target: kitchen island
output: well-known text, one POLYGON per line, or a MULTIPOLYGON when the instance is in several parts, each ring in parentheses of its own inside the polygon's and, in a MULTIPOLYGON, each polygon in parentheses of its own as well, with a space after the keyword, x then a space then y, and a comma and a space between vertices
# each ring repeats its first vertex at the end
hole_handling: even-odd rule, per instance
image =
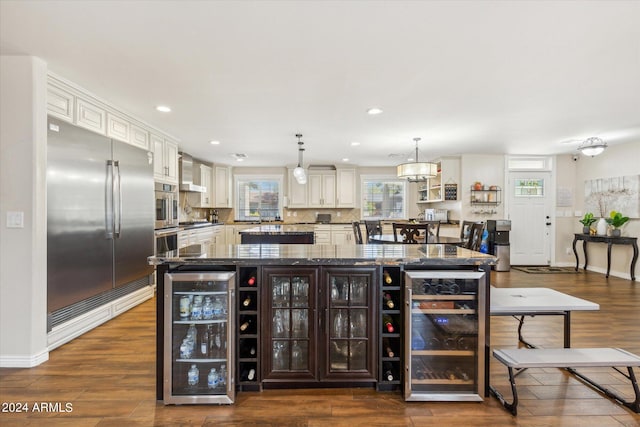
POLYGON ((314 244, 314 227, 311 225, 279 225, 262 225, 244 230, 240 231, 241 239, 242 244, 314 244))
MULTIPOLYGON (((418 356, 432 361, 442 376, 432 379, 420 380, 453 393, 461 391, 486 396, 489 325, 488 318, 490 269, 496 257, 451 245, 432 244, 428 245, 316 245, 294 244, 242 244, 238 245, 194 245, 148 258, 157 267, 158 289, 158 379, 157 398, 163 400, 164 359, 182 338, 182 331, 172 336, 166 314, 178 309, 179 296, 165 293, 165 272, 175 280, 180 274, 234 272, 235 303, 230 307, 229 334, 234 336, 235 388, 240 391, 258 391, 264 388, 329 387, 374 387, 380 391, 401 389, 405 380, 405 356, 411 349, 410 325, 415 316, 434 322, 444 346, 446 333, 454 334, 456 342, 466 341, 464 350, 424 349, 418 356), (410 293, 427 290, 427 283, 433 286, 433 295, 410 300, 410 293), (405 273, 425 273, 436 278, 407 281, 405 273), (446 362, 464 366, 466 371, 458 376, 445 367, 446 362), (464 324, 463 332, 447 330, 448 322, 453 328, 464 324), (481 278, 474 282, 467 278, 471 272, 481 278), (432 305, 419 305, 420 298, 432 305), (463 341, 459 333, 466 334, 463 341)), ((201 363, 207 370, 212 361, 195 358, 182 363, 201 363)))

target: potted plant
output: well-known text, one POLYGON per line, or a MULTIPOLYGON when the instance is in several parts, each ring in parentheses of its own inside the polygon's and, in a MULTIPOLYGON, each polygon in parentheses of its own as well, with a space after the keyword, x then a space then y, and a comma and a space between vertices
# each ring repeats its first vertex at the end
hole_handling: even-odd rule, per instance
POLYGON ((611 235, 615 237, 620 237, 621 233, 620 227, 626 223, 629 219, 629 217, 624 216, 619 212, 615 211, 611 211, 609 218, 606 218, 606 222, 613 227, 611 235))
POLYGON ((590 232, 590 226, 596 222, 598 220, 594 217, 593 213, 589 212, 590 213, 585 213, 584 217, 580 220, 579 220, 583 225, 583 233, 585 234, 589 234, 590 232))

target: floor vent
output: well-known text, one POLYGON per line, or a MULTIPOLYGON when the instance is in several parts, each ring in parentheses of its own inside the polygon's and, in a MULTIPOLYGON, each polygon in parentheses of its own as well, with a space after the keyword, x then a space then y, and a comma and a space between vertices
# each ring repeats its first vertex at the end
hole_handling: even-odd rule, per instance
POLYGON ((47 331, 50 332, 52 328, 76 317, 115 300, 144 287, 150 285, 150 276, 146 276, 142 278, 87 299, 78 302, 66 307, 60 309, 48 314, 47 325, 47 331))

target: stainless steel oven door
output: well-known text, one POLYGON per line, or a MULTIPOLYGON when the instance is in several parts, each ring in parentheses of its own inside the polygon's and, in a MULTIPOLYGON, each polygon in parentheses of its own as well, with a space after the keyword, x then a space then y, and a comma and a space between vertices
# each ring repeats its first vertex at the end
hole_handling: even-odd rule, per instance
POLYGON ((155 188, 155 229, 170 227, 174 227, 178 225, 178 198, 177 187, 174 185, 156 183, 155 188))
POLYGON ((170 228, 155 230, 155 255, 170 251, 178 250, 178 234, 179 228, 175 228, 170 228))

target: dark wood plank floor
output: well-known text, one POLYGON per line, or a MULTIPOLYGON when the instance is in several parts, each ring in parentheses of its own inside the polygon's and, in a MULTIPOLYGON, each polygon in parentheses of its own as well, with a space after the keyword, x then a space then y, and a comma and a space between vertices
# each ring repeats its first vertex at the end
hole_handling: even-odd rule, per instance
MULTIPOLYGON (((405 426, 508 426, 640 426, 640 416, 604 397, 560 369, 529 370, 518 377, 520 396, 519 415, 513 418, 492 397, 481 403, 448 403, 404 402, 399 392, 378 393, 369 389, 278 390, 239 393, 234 406, 165 406, 155 400, 155 298, 50 353, 50 360, 40 366, 29 369, 0 369, 0 402, 26 402, 31 409, 37 402, 72 404, 72 412, 0 413, 0 425, 5 426, 217 426, 352 426, 356 425, 405 426)), ((548 287, 599 303, 602 310, 595 312, 574 313, 572 321, 572 346, 577 347, 620 347, 640 355, 640 285, 622 279, 605 277, 597 273, 559 274, 530 274, 513 271, 493 274, 496 287, 548 287)), ((543 316, 527 319, 523 330, 526 338, 543 347, 562 346, 562 318, 543 316)), ((493 347, 517 347, 516 320, 508 317, 494 317, 491 321, 493 347)), ((600 381, 631 397, 632 389, 614 370, 596 369, 590 372, 600 381)), ((501 391, 509 394, 505 367, 492 360, 490 381, 501 391)))

